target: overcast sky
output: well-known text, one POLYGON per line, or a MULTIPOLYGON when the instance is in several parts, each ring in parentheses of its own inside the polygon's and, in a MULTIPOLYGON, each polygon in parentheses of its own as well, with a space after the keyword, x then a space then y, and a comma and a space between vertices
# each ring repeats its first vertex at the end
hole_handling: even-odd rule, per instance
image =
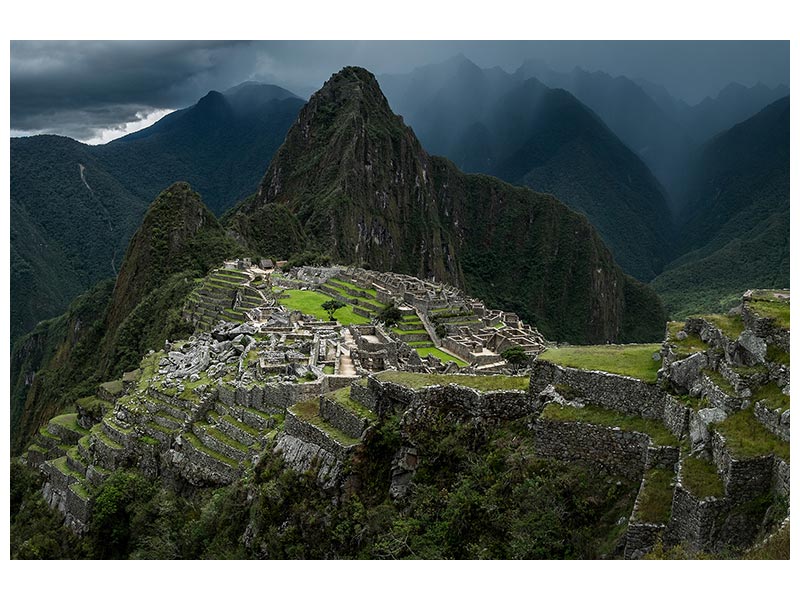
POLYGON ((760 81, 770 86, 789 83, 789 42, 578 42, 574 41, 416 42, 33 42, 11 42, 11 134, 54 133, 93 143, 105 142, 150 124, 173 109, 189 106, 212 89, 222 91, 249 79, 280 85, 306 98, 334 72, 347 65, 360 65, 378 74, 407 72, 420 65, 443 61, 461 52, 481 67, 500 66, 512 72, 526 59, 540 59, 553 69, 567 71, 576 66, 634 78, 642 77, 664 86, 675 96, 693 104, 734 81, 750 86, 760 81))

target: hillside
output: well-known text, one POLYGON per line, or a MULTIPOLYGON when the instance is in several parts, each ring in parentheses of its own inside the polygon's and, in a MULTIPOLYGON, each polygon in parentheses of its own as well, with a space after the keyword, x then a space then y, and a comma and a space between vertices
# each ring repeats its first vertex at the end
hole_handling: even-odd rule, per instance
POLYGON ((101 279, 112 276, 120 265, 128 237, 141 220, 147 205, 142 199, 125 188, 95 155, 92 148, 68 138, 52 136, 11 139, 10 194, 11 222, 11 340, 28 331, 40 320, 60 314, 73 298, 101 279))
POLYGON ((192 107, 171 113, 150 127, 101 146, 89 146, 64 137, 44 136, 11 139, 12 315, 12 341, 33 328, 38 321, 61 314, 71 300, 103 278, 115 276, 128 243, 148 205, 160 191, 176 181, 187 181, 203 195, 212 211, 220 214, 253 192, 304 101, 280 87, 250 83, 221 93, 211 92, 192 107))
POLYGON ((186 183, 176 183, 161 194, 151 205, 140 228, 133 237, 115 283, 103 282, 75 300, 65 314, 40 324, 35 330, 17 340, 12 352, 12 447, 27 439, 45 417, 51 416, 81 397, 88 395, 98 381, 119 377, 123 370, 133 369, 147 349, 158 347, 168 338, 192 332, 182 319, 180 309, 183 301, 198 283, 194 280, 229 256, 236 256, 241 249, 227 235, 196 193, 186 183))
MULTIPOLYGON (((577 211, 582 212, 597 229, 618 263, 627 273, 645 281, 652 279, 671 258, 671 216, 665 193, 646 165, 594 113, 571 94, 549 88, 519 71, 513 76, 499 69, 481 69, 462 56, 439 64, 419 68, 406 75, 385 75, 380 78, 390 104, 412 127, 427 150, 451 158, 461 170, 493 175, 514 184, 525 185, 538 192, 551 193, 577 211)), ((654 126, 640 127, 639 113, 625 108, 624 113, 629 118, 627 130, 637 130, 640 135, 654 135, 654 126)), ((628 91, 624 90, 608 101, 616 107, 628 91)), ((640 139, 633 148, 640 149, 643 143, 640 139)), ((648 102, 653 103, 636 88, 648 102)))
POLYGON ((648 338, 658 336, 662 314, 655 294, 624 276, 588 221, 550 196, 515 187, 488 176, 462 174, 450 161, 428 155, 402 119, 393 114, 374 77, 362 68, 347 68, 332 77, 309 101, 273 160, 255 197, 244 202, 229 220, 230 228, 258 254, 274 248, 269 230, 257 227, 278 210, 306 237, 311 247, 339 262, 418 275, 465 286, 466 290, 535 324, 548 338, 578 341, 648 338))
POLYGON ((703 147, 701 156, 691 173, 680 237, 682 256, 653 281, 653 286, 665 300, 668 309, 676 315, 685 315, 699 310, 718 309, 717 300, 725 297, 730 304, 738 290, 758 287, 781 288, 789 285, 789 97, 773 103, 753 117, 716 137, 703 147))

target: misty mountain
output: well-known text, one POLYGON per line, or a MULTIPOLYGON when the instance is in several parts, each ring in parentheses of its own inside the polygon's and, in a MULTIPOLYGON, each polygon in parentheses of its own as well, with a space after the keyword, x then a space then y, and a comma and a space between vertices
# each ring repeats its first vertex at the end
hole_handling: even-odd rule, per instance
POLYGON ((407 75, 382 76, 389 101, 414 129, 427 149, 443 153, 465 171, 491 174, 510 182, 552 194, 588 217, 625 271, 642 280, 652 279, 670 258, 670 213, 662 187, 645 165, 595 114, 569 93, 551 89, 534 79, 521 80, 498 69, 480 69, 461 55, 444 63, 420 68, 407 75))
POLYGON ((448 160, 427 154, 411 129, 393 113, 372 73, 350 66, 333 76, 307 103, 274 158, 257 194, 243 203, 231 216, 228 223, 239 239, 257 253, 268 253, 274 246, 272 236, 284 237, 287 229, 299 232, 307 249, 328 254, 334 261, 412 274, 460 285, 484 301, 517 312, 549 338, 576 342, 654 339, 661 335, 664 314, 654 293, 622 272, 588 220, 552 197, 484 175, 465 175, 448 160))
POLYGON ((667 115, 682 127, 688 136, 698 143, 704 143, 715 135, 732 127, 736 124, 748 119, 773 102, 789 94, 789 88, 783 84, 771 88, 760 82, 750 87, 734 82, 726 86, 714 97, 707 97, 695 105, 691 105, 671 95, 667 88, 638 77, 635 81, 667 115))
POLYGON ((58 135, 11 139, 11 251, 12 255, 11 320, 12 341, 39 321, 61 313, 75 296, 101 279, 114 275, 128 242, 152 198, 177 179, 190 182, 213 211, 220 214, 254 191, 304 101, 285 89, 270 85, 247 83, 222 93, 210 92, 195 105, 167 115, 152 126, 101 146, 90 146, 58 135))
POLYGON ((719 133, 730 128, 734 125, 748 119, 773 102, 789 94, 788 86, 782 85, 771 88, 761 83, 748 87, 736 83, 732 83, 727 86, 713 99, 708 97, 698 104, 677 115, 686 129, 697 141, 704 142, 719 133))
POLYGON ((549 87, 565 89, 594 111, 617 136, 644 161, 673 197, 677 193, 686 156, 691 150, 693 142, 676 119, 668 113, 635 82, 624 76, 613 77, 601 71, 590 72, 578 67, 567 73, 553 71, 537 61, 525 61, 513 75, 520 81, 534 77, 549 87))
POLYGON ((715 302, 722 297, 733 298, 745 288, 789 287, 789 98, 785 96, 742 123, 715 137, 705 145, 689 176, 686 209, 681 216, 679 243, 682 256, 652 283, 663 297, 669 309, 678 315, 722 308, 715 302))

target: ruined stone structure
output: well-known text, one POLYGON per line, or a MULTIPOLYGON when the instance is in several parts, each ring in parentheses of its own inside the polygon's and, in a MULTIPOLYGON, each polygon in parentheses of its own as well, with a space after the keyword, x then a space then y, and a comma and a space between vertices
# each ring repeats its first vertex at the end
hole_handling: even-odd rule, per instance
MULTIPOLYGON (((660 353, 662 365, 655 383, 613 373, 572 368, 537 359, 524 379, 491 376, 501 366, 475 359, 467 370, 419 354, 401 334, 430 321, 437 312, 480 321, 462 325, 472 333, 445 337, 444 347, 461 357, 472 357, 525 335, 535 356, 545 341, 507 312, 490 311, 451 288, 396 274, 378 274, 360 269, 306 268, 293 271, 287 278, 302 288, 329 289, 347 299, 362 298, 367 312, 371 302, 402 303, 406 327, 391 331, 375 322, 346 328, 283 309, 265 271, 241 261, 214 272, 207 283, 226 281, 241 289, 258 289, 262 305, 219 310, 195 295, 184 313, 198 325, 196 335, 148 353, 137 370, 100 386, 95 396, 78 402, 78 413, 57 416, 43 429, 24 457, 28 464, 40 467, 47 478, 42 492, 73 529, 82 532, 91 513, 91 491, 116 469, 134 467, 153 478, 197 487, 227 485, 246 473, 263 452, 281 452, 288 468, 314 472, 320 485, 334 491, 348 486, 348 462, 360 452, 374 427, 388 415, 400 415, 400 433, 442 417, 475 421, 489 427, 525 418, 539 456, 564 461, 581 461, 641 484, 626 530, 624 557, 639 559, 659 543, 712 552, 727 547, 743 548, 755 542, 760 526, 741 509, 762 498, 789 498, 788 331, 748 306, 752 293, 743 299, 740 327, 716 317, 690 319, 683 325, 670 324, 660 353), (726 427, 745 416, 758 426, 769 450, 743 451, 738 429, 726 427), (653 490, 668 493, 672 503, 656 518, 643 508, 653 490), (692 473, 699 463, 719 484, 712 495, 700 493, 692 473), (237 322, 225 321, 227 311, 239 310, 237 322), (234 269, 247 275, 236 277, 222 272, 234 269), (480 352, 468 341, 482 339, 480 352)), ((391 498, 403 498, 424 457, 407 438, 392 460, 391 498)))

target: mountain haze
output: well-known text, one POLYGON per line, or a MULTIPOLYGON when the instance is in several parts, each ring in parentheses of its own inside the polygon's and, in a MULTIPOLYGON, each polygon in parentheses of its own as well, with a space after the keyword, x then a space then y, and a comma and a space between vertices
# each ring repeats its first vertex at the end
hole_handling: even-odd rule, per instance
POLYGON ((773 103, 748 120, 715 137, 703 147, 700 157, 690 174, 686 208, 680 228, 681 257, 653 282, 654 287, 664 298, 670 310, 678 315, 721 307, 708 304, 726 296, 731 302, 742 289, 788 287, 789 283, 789 97, 773 103))
POLYGON ((619 264, 627 273, 646 281, 653 278, 671 258, 670 237, 671 216, 663 188, 640 159, 588 108, 567 91, 548 88, 537 80, 517 74, 511 75, 499 69, 481 69, 461 55, 441 64, 416 69, 408 75, 382 76, 390 103, 414 129, 425 147, 432 152, 441 152, 465 171, 486 173, 538 191, 552 193, 577 211, 584 213, 598 230, 619 264))

